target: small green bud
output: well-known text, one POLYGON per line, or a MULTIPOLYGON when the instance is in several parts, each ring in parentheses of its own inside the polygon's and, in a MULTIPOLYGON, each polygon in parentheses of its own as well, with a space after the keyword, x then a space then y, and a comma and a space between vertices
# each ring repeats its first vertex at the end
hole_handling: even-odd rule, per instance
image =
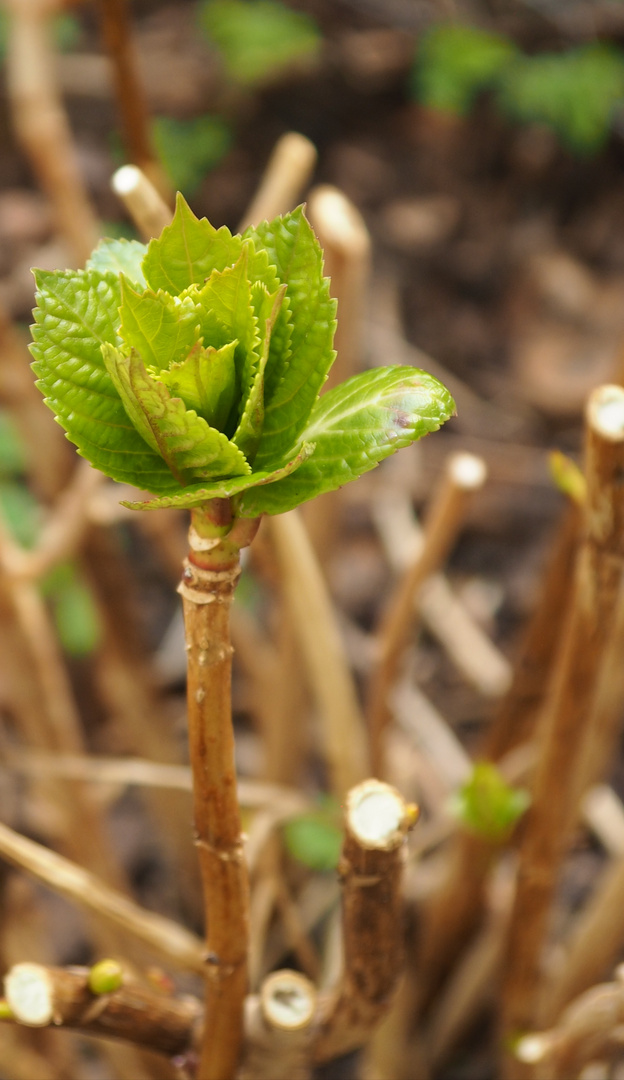
POLYGON ((580 506, 585 503, 587 491, 587 484, 584 474, 574 461, 560 451, 554 449, 549 456, 549 465, 551 477, 559 490, 580 506))
POLYGON ((528 791, 510 787, 493 764, 488 762, 480 762, 475 765, 471 777, 459 790, 452 799, 451 808, 458 820, 471 831, 477 833, 493 843, 503 842, 510 833, 518 819, 528 807, 530 799, 528 791))
POLYGON ((88 985, 91 992, 96 995, 101 995, 112 992, 120 988, 123 982, 123 970, 119 962, 113 959, 106 958, 97 963, 90 969, 88 979, 88 985))
POLYGON ((6 999, 4 998, 0 998, 0 1020, 11 1020, 15 1017, 6 999))

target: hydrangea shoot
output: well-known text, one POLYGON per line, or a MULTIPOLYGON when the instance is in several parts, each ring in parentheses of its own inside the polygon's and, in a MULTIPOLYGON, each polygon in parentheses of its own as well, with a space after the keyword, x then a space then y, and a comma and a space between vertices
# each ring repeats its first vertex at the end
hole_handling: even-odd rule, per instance
POLYGON ((39 388, 78 452, 109 477, 155 495, 147 502, 129 503, 133 508, 198 507, 215 498, 230 498, 236 517, 281 513, 355 478, 404 445, 437 428, 454 412, 454 402, 445 388, 429 374, 406 366, 371 369, 318 396, 334 359, 335 308, 323 270, 321 249, 301 208, 236 236, 195 216, 180 195, 172 224, 147 245, 125 240, 102 240, 84 270, 36 271, 37 295, 32 349, 39 388))

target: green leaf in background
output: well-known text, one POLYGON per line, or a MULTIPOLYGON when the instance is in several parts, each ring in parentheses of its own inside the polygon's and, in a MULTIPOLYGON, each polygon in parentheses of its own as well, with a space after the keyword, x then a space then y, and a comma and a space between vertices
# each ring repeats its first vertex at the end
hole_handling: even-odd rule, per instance
POLYGON ((174 189, 192 195, 209 172, 219 164, 230 148, 232 141, 231 129, 222 117, 206 115, 192 119, 182 120, 161 116, 154 121, 152 132, 155 148, 174 189))
POLYGON ((495 843, 503 842, 509 835, 517 821, 529 806, 530 798, 528 791, 510 787, 493 764, 488 761, 475 764, 472 775, 452 799, 451 808, 457 819, 470 830, 495 843))
MULTIPOLYGON (((68 13, 63 13, 55 16, 52 20, 52 32, 55 45, 59 52, 69 52, 76 48, 82 38, 82 28, 79 21, 72 15, 68 13)), ((0 63, 4 62, 6 58, 10 33, 10 14, 5 8, 0 8, 0 63)))
POLYGON ((93 269, 103 275, 110 271, 116 274, 123 273, 132 284, 144 288, 146 283, 144 278, 141 264, 147 250, 147 246, 135 240, 129 240, 125 238, 113 238, 107 237, 100 242, 93 252, 85 267, 87 271, 93 269))
POLYGON ((436 379, 425 372, 405 367, 382 367, 359 374, 326 393, 315 405, 303 434, 305 440, 315 445, 314 452, 293 475, 262 488, 247 490, 241 501, 241 516, 254 517, 263 512, 274 514, 286 511, 319 494, 336 489, 374 467, 383 459, 431 431, 437 430, 454 412, 454 402, 447 390, 436 379))
POLYGON ((199 13, 201 25, 222 56, 228 76, 242 84, 251 85, 265 81, 302 62, 309 61, 317 55, 321 44, 321 36, 315 22, 308 15, 293 10, 277 0, 206 0, 200 6, 199 13))
POLYGON ((101 626, 96 604, 90 590, 84 581, 75 563, 68 561, 58 565, 47 574, 42 584, 42 592, 49 602, 61 644, 66 652, 72 657, 81 657, 91 654, 97 647, 101 638, 101 626))
POLYGON ((620 50, 606 44, 591 44, 559 54, 542 54, 517 58, 507 71, 501 83, 499 99, 502 108, 518 121, 539 122, 550 126, 570 149, 582 154, 595 152, 606 142, 615 111, 624 101, 624 56, 620 50))
POLYGON ((15 480, 0 480, 0 512, 14 541, 24 548, 32 548, 35 544, 42 524, 43 518, 41 507, 25 485, 15 480))
POLYGON ((492 86, 516 55, 516 47, 507 38, 470 26, 450 23, 435 26, 422 36, 412 76, 412 89, 415 97, 427 107, 462 116, 469 112, 478 94, 492 86))
POLYGON ((327 805, 316 810, 296 817, 287 822, 283 828, 283 835, 286 848, 291 857, 313 870, 321 872, 335 870, 339 862, 343 838, 342 831, 337 823, 337 814, 335 806, 327 799, 327 805))
POLYGON ((9 412, 0 408, 0 477, 5 478, 17 475, 24 471, 26 462, 25 449, 18 430, 9 412))

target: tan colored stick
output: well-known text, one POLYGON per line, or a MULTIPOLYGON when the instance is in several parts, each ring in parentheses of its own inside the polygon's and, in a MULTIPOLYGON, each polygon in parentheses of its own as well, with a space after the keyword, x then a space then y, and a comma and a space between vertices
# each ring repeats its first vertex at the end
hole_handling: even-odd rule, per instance
MULTIPOLYGON (((29 753, 11 756, 8 766, 11 770, 38 777, 55 777, 80 780, 96 783, 129 786, 151 786, 188 792, 192 789, 191 769, 187 766, 166 764, 134 758, 107 758, 78 755, 29 753)), ((303 813, 311 808, 311 802, 293 788, 272 783, 240 778, 238 782, 238 796, 241 804, 251 809, 270 808, 273 812, 281 815, 280 820, 303 813)))
POLYGON ((48 519, 43 525, 35 548, 31 550, 20 549, 15 546, 5 553, 5 563, 13 579, 32 581, 39 579, 60 562, 74 554, 79 547, 89 526, 89 510, 91 497, 105 481, 105 477, 86 462, 81 460, 76 466, 67 486, 58 497, 48 519))
POLYGON ((624 971, 618 967, 615 981, 594 986, 576 999, 566 1008, 555 1027, 549 1030, 526 1035, 517 1043, 516 1054, 518 1059, 537 1070, 540 1080, 565 1080, 583 1075, 583 1067, 593 1061, 609 1061, 621 1055, 622 1025, 624 1018, 624 971))
MULTIPOLYGON (((312 189, 308 199, 307 214, 323 248, 324 272, 330 279, 330 294, 337 300, 338 320, 334 343, 337 355, 323 389, 325 391, 352 376, 362 368, 363 315, 365 308, 370 266, 370 238, 363 219, 354 205, 341 191, 327 184, 312 189)), ((302 511, 314 547, 323 565, 332 552, 341 517, 342 497, 339 491, 327 493, 307 504, 302 511)))
MULTIPOLYGON (((549 911, 571 823, 576 809, 572 802, 575 792, 574 773, 584 749, 588 715, 603 655, 613 629, 624 554, 624 490, 620 481, 624 468, 624 388, 603 385, 590 396, 586 414, 586 457, 587 495, 586 535, 578 556, 570 613, 542 722, 532 805, 527 819, 521 851, 518 886, 510 928, 503 1001, 503 1020, 508 1036, 534 1025, 541 954, 549 911)), ((520 1076, 523 1070, 510 1060, 509 1077, 520 1076)))
POLYGON ((324 273, 331 278, 331 295, 338 300, 339 319, 335 339, 337 356, 325 386, 326 390, 355 374, 361 366, 361 354, 363 330, 363 319, 370 268, 371 248, 370 236, 363 219, 353 203, 339 189, 326 185, 311 189, 308 200, 308 216, 324 251, 324 273))
POLYGON ((371 1036, 374 1028, 389 1008, 402 973, 404 941, 401 885, 403 864, 402 851, 407 831, 414 825, 418 812, 416 807, 407 805, 395 788, 375 780, 366 780, 350 791, 346 802, 345 837, 340 865, 343 887, 344 974, 337 988, 326 996, 319 1006, 320 1032, 314 1048, 314 1061, 320 1062, 348 1052, 363 1045, 371 1036))
POLYGON ((367 762, 364 728, 352 676, 349 669, 326 584, 299 514, 291 512, 268 519, 283 578, 283 587, 307 668, 311 687, 319 705, 322 736, 333 790, 340 798, 367 773, 367 762))
POLYGON ((390 717, 388 696, 396 678, 402 654, 413 620, 415 598, 424 581, 444 563, 456 539, 465 517, 468 500, 485 482, 486 470, 482 459, 466 454, 456 454, 449 459, 446 474, 429 513, 425 527, 423 545, 420 556, 412 565, 397 585, 378 630, 379 658, 371 676, 368 692, 368 714, 374 771, 378 774, 383 771, 383 734, 390 717))
POLYGON ((239 228, 241 232, 251 225, 255 225, 264 220, 269 220, 290 210, 297 198, 299 193, 307 183, 316 163, 316 147, 306 138, 294 131, 281 136, 273 151, 258 189, 239 224, 239 228))
POLYGON ((435 1008, 427 1028, 428 1057, 433 1069, 449 1056, 457 1042, 465 1033, 492 999, 493 988, 498 980, 505 949, 506 933, 513 898, 514 876, 512 866, 504 861, 498 868, 490 885, 489 910, 483 927, 458 962, 435 1008))
POLYGON ((129 159, 139 167, 151 181, 166 200, 171 198, 170 189, 155 154, 150 133, 149 118, 142 81, 139 75, 138 59, 126 0, 98 0, 102 37, 113 67, 117 104, 121 121, 122 136, 129 159))
POLYGON ((246 1028, 247 1054, 239 1074, 239 1080, 309 1080, 311 1073, 310 1049, 314 1033, 313 1023, 316 1003, 316 991, 314 985, 299 973, 287 970, 273 972, 264 980, 259 997, 249 999, 247 1005, 246 1028))
POLYGON ((169 1057, 187 1054, 195 1048, 201 1011, 199 1002, 189 996, 182 1000, 172 998, 126 978, 119 987, 107 993, 95 993, 90 989, 90 969, 64 969, 26 962, 13 966, 4 977, 6 1001, 16 1022, 32 1027, 59 1026, 111 1038, 122 1039, 169 1057))
MULTIPOLYGON (((486 697, 498 697, 509 688, 512 670, 509 662, 474 619, 466 607, 454 593, 445 575, 439 572, 431 576, 421 589, 415 600, 423 623, 439 642, 464 678, 486 697)), ((371 511, 389 562, 395 573, 404 573, 422 551, 423 531, 416 521, 410 501, 406 493, 383 489, 376 493, 371 511)))
POLYGON ((11 864, 27 871, 62 895, 78 903, 88 911, 96 912, 108 921, 128 931, 176 966, 205 974, 205 947, 199 939, 172 921, 144 910, 123 895, 107 886, 96 876, 63 857, 0 824, 0 854, 11 864))
POLYGON ((5 0, 10 16, 10 33, 7 60, 7 84, 11 105, 13 121, 18 138, 31 162, 41 186, 51 200, 60 233, 68 242, 72 258, 81 266, 89 257, 98 237, 98 226, 77 166, 72 137, 65 112, 58 93, 54 69, 54 56, 50 38, 50 20, 58 5, 51 0, 5 0))
POLYGON ((165 227, 171 223, 172 211, 149 179, 137 166, 127 165, 120 168, 112 177, 112 188, 124 204, 146 242, 160 234, 165 227))

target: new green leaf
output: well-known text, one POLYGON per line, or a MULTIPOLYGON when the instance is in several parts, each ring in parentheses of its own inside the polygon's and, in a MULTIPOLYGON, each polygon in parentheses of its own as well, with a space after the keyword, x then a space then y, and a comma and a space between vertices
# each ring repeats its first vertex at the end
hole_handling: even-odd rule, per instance
POLYGON ((282 513, 326 491, 334 490, 372 468, 389 455, 431 431, 437 430, 454 412, 454 403, 449 393, 435 378, 420 370, 406 367, 388 367, 375 369, 353 377, 324 395, 315 406, 303 434, 304 439, 315 444, 314 454, 291 476, 261 489, 247 491, 241 503, 241 515, 253 517, 261 513, 282 513))
POLYGON ((196 218, 180 195, 172 223, 146 248, 135 242, 106 241, 98 246, 85 271, 39 272, 33 351, 40 388, 79 452, 107 475, 152 493, 144 509, 166 506, 193 507, 215 498, 231 498, 234 516, 281 512, 359 476, 397 449, 437 427, 453 412, 453 401, 436 379, 410 368, 385 368, 360 375, 320 398, 320 392, 334 358, 335 303, 331 298, 318 242, 301 208, 238 236, 196 218))

